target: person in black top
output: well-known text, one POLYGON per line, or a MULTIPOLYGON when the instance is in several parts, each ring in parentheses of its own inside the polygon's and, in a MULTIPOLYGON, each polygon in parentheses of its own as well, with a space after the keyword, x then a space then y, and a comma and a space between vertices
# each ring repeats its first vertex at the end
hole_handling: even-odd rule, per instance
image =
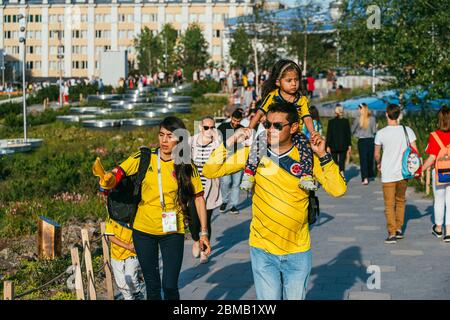
MULTIPOLYGON (((237 207, 239 200, 239 194, 240 190, 239 187, 242 177, 243 172, 242 170, 233 174, 224 176, 220 178, 220 186, 222 198, 222 204, 219 209, 220 212, 224 213, 226 210, 228 200, 230 200, 231 209, 231 213, 239 214, 239 212, 236 207, 237 207)), ((224 142, 233 135, 236 130, 243 127, 240 123, 243 117, 242 109, 237 109, 232 113, 230 122, 225 122, 221 123, 217 129, 222 134, 222 138, 224 142)), ((234 146, 234 153, 237 149, 237 143, 234 146)))
POLYGON ((328 127, 327 131, 326 142, 328 150, 332 155, 332 157, 336 164, 338 164, 340 170, 342 174, 345 172, 345 165, 347 154, 351 152, 351 133, 349 120, 343 117, 343 108, 339 103, 335 109, 336 117, 332 119, 328 122, 328 127))

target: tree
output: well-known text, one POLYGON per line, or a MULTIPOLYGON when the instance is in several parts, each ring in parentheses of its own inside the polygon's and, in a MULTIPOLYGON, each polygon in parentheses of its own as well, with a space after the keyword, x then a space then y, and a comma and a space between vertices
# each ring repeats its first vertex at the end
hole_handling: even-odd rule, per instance
POLYGON ((166 72, 170 72, 174 70, 177 66, 177 59, 176 50, 175 50, 178 37, 177 30, 169 23, 163 25, 162 31, 158 35, 159 39, 162 46, 161 51, 162 49, 161 68, 166 72))
POLYGON ((232 34, 230 46, 230 56, 233 60, 232 65, 236 67, 236 66, 240 67, 249 65, 251 57, 253 53, 251 42, 249 37, 243 25, 239 25, 235 32, 232 34))
POLYGON ((142 32, 134 39, 134 44, 136 49, 137 55, 139 73, 148 74, 152 74, 158 71, 162 55, 162 45, 159 37, 153 35, 152 31, 147 27, 146 27, 140 31, 142 32))
POLYGON ((340 24, 342 51, 346 62, 353 65, 360 64, 370 68, 375 67, 386 67, 390 74, 396 78, 392 81, 393 87, 398 89, 401 98, 406 90, 425 90, 429 92, 428 98, 449 96, 449 79, 450 69, 448 56, 450 47, 450 37, 448 26, 450 19, 450 13, 447 0, 417 0, 413 1, 393 0, 375 0, 344 1, 342 20, 340 24), (375 4, 377 7, 368 7, 375 4))
POLYGON ((205 67, 209 58, 208 48, 208 44, 202 33, 200 26, 197 24, 190 24, 184 34, 181 36, 178 49, 180 62, 184 69, 184 73, 186 78, 190 79, 193 73, 196 69, 205 67))

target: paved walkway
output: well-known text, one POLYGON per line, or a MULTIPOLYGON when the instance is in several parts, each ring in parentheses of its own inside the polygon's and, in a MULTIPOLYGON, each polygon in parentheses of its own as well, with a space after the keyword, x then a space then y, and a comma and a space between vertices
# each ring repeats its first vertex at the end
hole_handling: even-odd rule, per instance
MULTIPOLYGON (((411 187, 408 191, 405 224, 405 238, 394 244, 385 244, 386 232, 383 199, 380 180, 372 181, 369 186, 361 186, 358 169, 355 165, 347 169, 346 175, 349 180, 347 193, 344 197, 337 199, 329 197, 323 191, 319 192, 321 211, 320 223, 312 228, 311 232, 313 256, 313 265, 306 299, 450 299, 450 245, 431 235, 431 228, 433 209, 431 199, 425 199, 422 194, 415 194, 411 187), (376 277, 366 271, 369 266, 373 266, 368 270, 380 270, 380 288, 369 289, 366 282, 376 277)), ((200 264, 191 255, 192 241, 186 241, 183 265, 180 277, 180 293, 182 299, 226 299, 256 299, 249 256, 248 238, 251 215, 250 199, 245 199, 245 194, 241 194, 243 202, 240 215, 235 216, 230 213, 220 214, 217 209, 213 215, 213 233, 212 237, 213 251, 211 261, 207 264, 200 264)))

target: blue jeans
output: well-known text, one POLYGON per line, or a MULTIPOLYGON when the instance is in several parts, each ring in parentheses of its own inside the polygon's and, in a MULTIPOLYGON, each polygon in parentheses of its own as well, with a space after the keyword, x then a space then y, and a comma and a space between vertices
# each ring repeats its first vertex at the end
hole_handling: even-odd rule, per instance
POLYGON ((282 255, 275 255, 258 248, 250 247, 250 254, 255 287, 258 300, 304 300, 306 293, 307 286, 312 264, 312 256, 311 249, 305 252, 282 255))
POLYGON ((239 202, 239 194, 240 190, 239 188, 243 172, 242 170, 233 174, 224 176, 220 178, 220 186, 222 198, 223 203, 228 203, 229 201, 231 206, 237 206, 239 202), (231 184, 231 189, 230 187, 231 184))

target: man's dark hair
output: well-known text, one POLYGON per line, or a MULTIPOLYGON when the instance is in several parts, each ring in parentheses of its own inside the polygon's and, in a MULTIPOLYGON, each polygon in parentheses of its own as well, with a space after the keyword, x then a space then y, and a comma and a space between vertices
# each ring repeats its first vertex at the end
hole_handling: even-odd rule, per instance
POLYGON ((292 103, 286 102, 276 102, 269 107, 268 112, 269 113, 273 113, 278 112, 287 114, 287 119, 290 124, 292 124, 299 121, 299 116, 298 114, 296 105, 292 103))
POLYGON ((233 118, 238 119, 238 120, 243 118, 243 114, 241 110, 238 109, 234 111, 231 116, 233 118))
POLYGON ((401 111, 401 107, 396 104, 389 104, 386 109, 387 114, 389 119, 392 120, 396 120, 399 118, 401 111))

